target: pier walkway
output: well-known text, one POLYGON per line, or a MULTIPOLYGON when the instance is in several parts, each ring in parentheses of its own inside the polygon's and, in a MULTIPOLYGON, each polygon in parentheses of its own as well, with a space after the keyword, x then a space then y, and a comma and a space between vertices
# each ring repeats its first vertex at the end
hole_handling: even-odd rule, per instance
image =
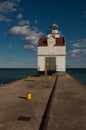
POLYGON ((40 125, 45 108, 49 97, 54 83, 55 81, 55 77, 46 77, 28 77, 28 78, 16 81, 12 83, 10 83, 0 87, 0 130, 38 130, 40 125), (27 100, 26 97, 26 95, 29 91, 32 95, 32 99, 31 100, 27 100))
MULTIPOLYGON (((28 77, 28 78, 16 81, 12 83, 4 85, 5 86, 0 87, 0 130, 39 130, 39 129, 43 116, 49 97, 55 81, 55 77, 28 77), (30 91, 32 95, 32 99, 28 101, 26 98, 26 93, 30 91)), ((54 95, 52 103, 50 110, 47 128, 47 130, 86 130, 86 85, 83 85, 78 81, 69 75, 67 73, 66 75, 58 77, 58 81, 57 81, 54 95)))
POLYGON ((53 102, 51 109, 50 115, 49 122, 47 130, 86 130, 86 85, 83 85, 78 81, 69 75, 67 74, 64 76, 59 76, 54 97, 53 102))

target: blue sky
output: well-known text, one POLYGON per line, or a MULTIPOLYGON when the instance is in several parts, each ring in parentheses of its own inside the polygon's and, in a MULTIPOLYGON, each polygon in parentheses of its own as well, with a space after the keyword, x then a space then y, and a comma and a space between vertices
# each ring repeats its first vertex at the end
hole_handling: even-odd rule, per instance
POLYGON ((0 68, 31 68, 36 67, 37 63, 37 42, 40 37, 46 37, 47 34, 49 29, 49 27, 54 21, 58 26, 59 24, 59 29, 62 33, 62 35, 66 37, 66 43, 67 63, 66 63, 68 67, 82 68, 86 68, 86 0, 81 0, 77 1, 73 0, 42 0, 44 1, 38 0, 0 0, 0 68))

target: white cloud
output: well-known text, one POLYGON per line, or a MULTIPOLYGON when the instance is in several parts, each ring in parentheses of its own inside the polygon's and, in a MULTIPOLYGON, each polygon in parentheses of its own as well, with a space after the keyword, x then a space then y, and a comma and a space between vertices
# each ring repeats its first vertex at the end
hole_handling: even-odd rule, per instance
POLYGON ((11 2, 7 0, 8 1, 2 2, 0 2, 0 13, 4 14, 8 14, 9 12, 13 12, 17 10, 16 7, 17 5, 13 2, 11 2))
POLYGON ((29 29, 28 26, 16 26, 12 27, 9 31, 8 34, 14 36, 20 35, 24 35, 28 33, 29 29))
POLYGON ((11 22, 12 20, 8 18, 7 17, 0 14, 0 22, 11 22))
POLYGON ((34 29, 32 29, 28 26, 24 26, 26 25, 22 26, 15 26, 10 29, 8 33, 10 36, 19 36, 19 35, 23 36, 23 40, 25 44, 24 49, 32 50, 36 50, 38 42, 38 40, 41 36, 42 35, 44 34, 38 30, 36 26, 36 29, 32 30, 34 29))
POLYGON ((25 44, 24 47, 25 50, 31 50, 36 51, 36 49, 37 47, 33 45, 25 44))
POLYGON ((14 12, 18 10, 18 5, 19 1, 17 0, 6 0, 1 2, 0 3, 0 22, 4 22, 3 21, 5 22, 9 22, 13 21, 10 19, 8 14, 12 14, 10 13, 14 12))
POLYGON ((29 25, 30 23, 30 21, 28 20, 22 20, 17 24, 22 25, 29 25))
POLYGON ((86 39, 82 39, 81 41, 76 42, 71 46, 74 48, 81 48, 86 47, 86 39))
POLYGON ((24 41, 26 44, 24 47, 24 49, 31 50, 36 50, 37 48, 38 41, 41 36, 43 33, 39 31, 40 32, 36 32, 35 30, 29 30, 28 34, 25 36, 24 41))
POLYGON ((36 50, 37 48, 38 41, 41 36, 42 34, 43 36, 43 33, 39 31, 33 30, 30 29, 28 32, 29 33, 25 36, 24 41, 26 44, 25 43, 24 49, 31 50, 36 50))
POLYGON ((69 51, 67 54, 67 56, 72 57, 74 57, 86 54, 86 49, 76 49, 69 51))
POLYGON ((34 30, 29 30, 28 34, 25 36, 24 40, 26 43, 30 43, 37 44, 37 42, 39 38, 40 36, 41 38, 42 32, 37 32, 34 30))
POLYGON ((20 12, 17 16, 17 19, 19 19, 23 18, 22 12, 21 14, 20 12))

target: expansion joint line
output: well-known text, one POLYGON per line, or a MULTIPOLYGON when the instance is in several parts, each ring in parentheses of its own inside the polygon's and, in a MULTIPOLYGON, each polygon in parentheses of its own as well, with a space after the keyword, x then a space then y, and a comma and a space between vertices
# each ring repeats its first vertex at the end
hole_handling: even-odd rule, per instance
POLYGON ((49 115, 51 107, 53 100, 54 95, 57 82, 58 77, 57 75, 52 89, 52 90, 47 103, 44 113, 42 119, 39 129, 40 130, 47 130, 48 123, 49 117, 49 115))

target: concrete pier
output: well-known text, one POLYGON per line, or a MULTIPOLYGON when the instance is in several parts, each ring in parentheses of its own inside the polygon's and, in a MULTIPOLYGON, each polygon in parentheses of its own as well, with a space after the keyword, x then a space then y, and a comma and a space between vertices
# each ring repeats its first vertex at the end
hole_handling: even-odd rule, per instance
MULTIPOLYGON (((0 87, 0 130, 39 130, 39 128, 45 108, 55 80, 55 76, 51 77, 29 77, 25 79, 16 81, 12 83, 4 85, 5 86, 0 87), (26 97, 27 92, 30 92, 32 96, 31 100, 27 100, 26 97)), ((56 89, 51 108, 50 113, 48 125, 48 130, 86 130, 86 85, 83 85, 78 81, 69 75, 67 73, 66 75, 57 77, 59 78, 56 85, 56 89)))
POLYGON ((51 106, 51 111, 49 120, 48 129, 46 130, 53 130, 51 129, 56 130, 86 130, 86 85, 83 85, 78 81, 69 75, 67 74, 64 76, 59 76, 58 81, 56 88, 55 96, 54 97, 52 107, 51 106))
POLYGON ((50 94, 55 80, 55 77, 28 77, 28 78, 21 80, 16 81, 12 83, 7 84, 2 87, 0 87, 0 130, 38 130, 40 125, 45 108, 50 94), (29 92, 30 92, 32 96, 31 100, 27 100, 26 98, 26 94, 29 92))

